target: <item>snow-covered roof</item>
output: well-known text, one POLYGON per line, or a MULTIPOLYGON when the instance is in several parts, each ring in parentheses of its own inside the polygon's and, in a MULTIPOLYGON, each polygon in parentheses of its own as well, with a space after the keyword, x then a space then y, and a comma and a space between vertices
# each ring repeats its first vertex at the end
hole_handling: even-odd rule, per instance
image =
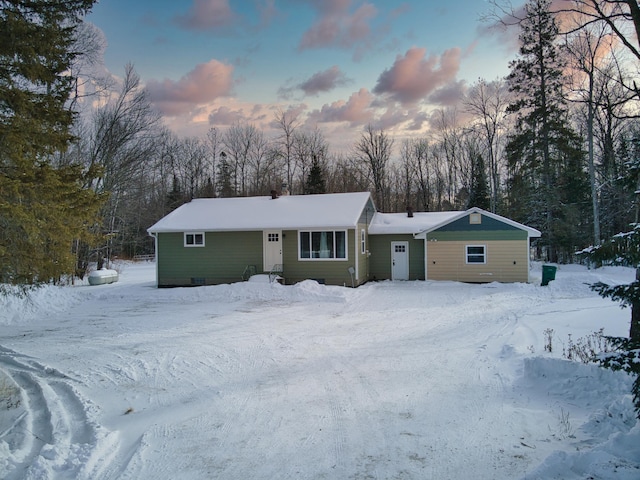
POLYGON ((195 199, 170 213, 148 229, 148 233, 195 231, 244 231, 270 229, 331 228, 344 228, 355 227, 363 211, 370 199, 368 192, 310 195, 293 195, 281 196, 273 200, 271 196, 195 199))
POLYGON ((369 227, 369 234, 373 235, 394 234, 416 234, 429 229, 433 226, 447 222, 461 213, 457 211, 451 212, 417 212, 413 213, 413 217, 408 217, 407 213, 384 213, 376 212, 369 227))
POLYGON ((383 213, 377 212, 374 216, 369 228, 369 234, 375 235, 388 234, 413 234, 420 238, 424 238, 425 234, 431 232, 440 228, 471 213, 480 213, 501 222, 527 232, 529 237, 540 237, 541 233, 537 230, 499 215, 474 207, 465 211, 431 212, 415 212, 411 218, 405 213, 383 213))

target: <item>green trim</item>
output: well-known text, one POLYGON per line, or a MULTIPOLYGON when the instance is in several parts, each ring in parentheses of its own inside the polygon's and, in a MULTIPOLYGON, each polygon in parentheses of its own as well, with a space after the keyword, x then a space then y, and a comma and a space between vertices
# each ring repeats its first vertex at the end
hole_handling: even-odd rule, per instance
POLYGON ((427 241, 483 241, 506 240, 525 240, 529 237, 526 231, 517 229, 500 231, 496 230, 476 231, 443 231, 439 229, 433 232, 427 233, 427 241))
POLYGON ((461 218, 440 227, 435 231, 442 232, 448 232, 471 231, 475 232, 484 231, 522 231, 521 229, 485 215, 481 215, 481 223, 477 224, 470 223, 470 215, 466 215, 461 218))

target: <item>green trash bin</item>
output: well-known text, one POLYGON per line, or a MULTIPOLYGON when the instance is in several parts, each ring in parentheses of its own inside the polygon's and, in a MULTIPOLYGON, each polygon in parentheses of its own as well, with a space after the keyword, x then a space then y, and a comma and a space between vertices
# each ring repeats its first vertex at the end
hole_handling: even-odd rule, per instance
POLYGON ((557 272, 557 267, 553 265, 543 265, 542 268, 542 279, 541 286, 546 286, 548 285, 550 281, 555 280, 556 270, 557 272))

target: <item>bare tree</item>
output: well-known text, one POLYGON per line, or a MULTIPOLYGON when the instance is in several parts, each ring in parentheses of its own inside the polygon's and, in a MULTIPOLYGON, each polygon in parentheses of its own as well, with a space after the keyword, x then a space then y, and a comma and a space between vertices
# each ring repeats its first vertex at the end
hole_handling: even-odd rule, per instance
POLYGON ((314 160, 321 165, 325 164, 328 153, 328 144, 322 132, 316 128, 310 131, 298 131, 294 134, 293 141, 292 155, 299 170, 299 176, 294 177, 292 181, 297 185, 290 184, 289 187, 305 193, 304 189, 305 181, 313 164, 314 160))
POLYGON ((393 141, 383 130, 376 130, 370 123, 365 129, 360 139, 355 146, 355 156, 366 165, 373 187, 377 206, 382 212, 389 207, 389 200, 386 192, 388 176, 388 164, 392 153, 393 141))
POLYGON ((113 99, 96 111, 91 120, 91 126, 86 129, 87 136, 85 144, 81 147, 89 167, 98 167, 101 175, 92 180, 92 185, 86 185, 99 193, 109 194, 102 215, 105 223, 104 229, 108 234, 109 240, 105 254, 109 258, 114 237, 127 230, 128 221, 124 211, 125 197, 129 202, 130 192, 139 190, 140 180, 151 169, 157 146, 156 140, 160 133, 160 118, 153 110, 145 90, 140 86, 140 80, 131 65, 127 65, 120 90, 113 99))
MULTIPOLYGON (((73 51, 82 53, 74 57, 69 74, 73 80, 73 92, 70 98, 70 109, 76 111, 80 109, 79 101, 84 98, 106 94, 115 84, 114 79, 105 70, 100 68, 100 63, 104 56, 104 51, 107 43, 103 33, 94 24, 87 22, 82 22, 78 26, 74 40, 73 51)), ((86 108, 91 108, 90 102, 86 102, 86 108)))
POLYGON ((492 82, 487 82, 480 78, 475 85, 470 89, 465 100, 465 106, 467 110, 478 118, 478 123, 484 134, 490 173, 489 178, 491 197, 491 212, 496 212, 499 197, 500 181, 499 151, 500 147, 501 131, 504 126, 504 120, 506 116, 506 108, 508 104, 508 90, 504 80, 496 80, 492 82))
MULTIPOLYGON (((217 128, 210 128, 206 136, 206 143, 208 152, 210 168, 209 179, 212 185, 216 186, 216 177, 217 163, 222 151, 222 136, 217 128)), ((215 187, 214 189, 214 195, 215 193, 215 187)))
POLYGON ((459 124, 457 112, 454 108, 438 110, 436 117, 436 127, 439 138, 439 143, 440 151, 446 167, 446 192, 448 205, 449 209, 454 207, 456 195, 461 186, 461 174, 463 165, 462 160, 462 139, 463 129, 459 124))
MULTIPOLYGON (((636 0, 555 0, 552 6, 551 12, 562 20, 562 30, 558 31, 562 35, 571 34, 584 29, 596 29, 614 37, 635 60, 640 60, 640 3, 636 0)), ((523 21, 524 12, 513 8, 509 0, 490 0, 493 9, 484 19, 505 26, 516 25, 523 21)), ((635 81, 627 81, 623 78, 617 80, 624 86, 628 94, 624 101, 640 100, 640 88, 635 81)), ((636 118, 638 114, 625 112, 626 115, 636 118)))
POLYGON ((270 151, 269 144, 262 131, 256 131, 251 146, 249 158, 249 164, 251 172, 251 187, 250 194, 253 195, 265 194, 273 188, 269 183, 269 179, 268 175, 269 171, 270 163, 274 157, 268 155, 270 151))
POLYGON ((367 190, 369 187, 369 181, 366 174, 357 162, 351 158, 343 155, 338 155, 328 160, 326 166, 327 170, 326 183, 327 192, 355 192, 367 190))
POLYGON ((290 189, 292 189, 296 171, 296 167, 293 150, 295 141, 294 135, 300 124, 296 115, 292 112, 286 112, 282 110, 277 110, 275 117, 276 125, 283 131, 277 141, 280 152, 284 160, 284 164, 286 177, 286 181, 290 189))
POLYGON ((225 147, 226 157, 233 171, 233 177, 235 182, 234 187, 235 195, 245 196, 248 195, 248 174, 250 166, 250 157, 255 143, 258 139, 260 133, 254 125, 244 125, 237 122, 225 132, 223 139, 223 143, 225 147))
POLYGON ((606 35, 606 24, 586 26, 565 37, 565 46, 569 56, 570 67, 576 72, 572 77, 572 89, 575 93, 573 100, 583 104, 586 109, 586 127, 588 162, 591 191, 593 222, 594 245, 601 244, 600 219, 598 201, 598 188, 596 174, 594 143, 594 124, 598 101, 596 87, 596 82, 601 74, 601 69, 607 61, 606 53, 612 51, 612 46, 606 35))

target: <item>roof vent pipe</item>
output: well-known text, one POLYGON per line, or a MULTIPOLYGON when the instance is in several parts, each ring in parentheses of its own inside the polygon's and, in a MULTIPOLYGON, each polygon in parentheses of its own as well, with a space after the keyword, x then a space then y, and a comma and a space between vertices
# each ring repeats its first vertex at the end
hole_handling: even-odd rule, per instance
POLYGON ((407 213, 407 217, 412 218, 413 218, 413 208, 411 206, 407 206, 406 209, 407 213))

